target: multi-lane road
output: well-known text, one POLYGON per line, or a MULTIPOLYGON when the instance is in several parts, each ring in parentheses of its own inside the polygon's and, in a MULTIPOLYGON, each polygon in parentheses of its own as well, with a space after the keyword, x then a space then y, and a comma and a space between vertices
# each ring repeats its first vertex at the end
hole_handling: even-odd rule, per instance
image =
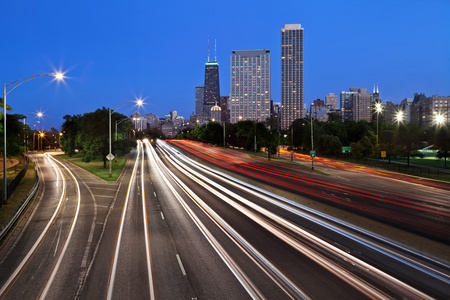
POLYGON ((330 202, 334 205, 351 208, 354 214, 374 215, 376 220, 395 219, 389 226, 407 228, 414 234, 426 235, 420 228, 420 224, 427 226, 432 242, 446 252, 449 248, 442 242, 448 239, 449 191, 445 189, 410 187, 410 197, 403 189, 403 182, 377 178, 378 193, 363 179, 358 183, 343 176, 333 176, 300 171, 274 163, 268 164, 233 151, 224 151, 196 143, 180 142, 151 144, 146 140, 139 141, 118 181, 114 183, 107 183, 71 164, 46 154, 34 156, 42 182, 35 200, 0 249, 0 298, 5 299, 183 299, 266 299, 444 298, 450 294, 450 270, 446 256, 436 257, 402 244, 377 233, 304 205, 289 195, 298 195, 312 202, 330 202))

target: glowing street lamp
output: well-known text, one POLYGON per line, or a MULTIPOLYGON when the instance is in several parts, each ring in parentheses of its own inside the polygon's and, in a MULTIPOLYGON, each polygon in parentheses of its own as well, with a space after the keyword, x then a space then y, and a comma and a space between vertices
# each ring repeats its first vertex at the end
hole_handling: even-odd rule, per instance
POLYGON ((137 105, 141 107, 144 103, 142 99, 136 99, 138 100, 128 102, 118 105, 111 109, 112 108, 107 109, 109 110, 109 155, 108 153, 107 158, 109 161, 109 177, 112 177, 112 160, 114 159, 114 155, 112 153, 112 147, 111 134, 112 136, 111 129, 111 115, 115 112, 120 108, 126 105, 135 103, 137 105))
POLYGON ((444 115, 440 113, 436 113, 434 116, 434 123, 439 126, 442 126, 445 122, 445 117, 444 115))
MULTIPOLYGON (((32 115, 34 115, 38 116, 39 120, 43 115, 43 113, 41 112, 35 112, 37 113, 32 113, 27 116, 23 118, 24 134, 25 135, 25 124, 26 118, 27 118, 32 115)), ((24 144, 25 150, 24 148, 25 152, 24 150, 25 157, 27 154, 27 137, 28 136, 24 136, 24 144)))
POLYGON ((6 96, 16 88, 26 82, 31 80, 48 76, 53 76, 56 80, 60 81, 64 79, 64 73, 58 72, 53 73, 38 75, 31 76, 20 79, 7 84, 3 84, 3 124, 4 137, 3 150, 3 172, 4 194, 3 200, 0 204, 0 207, 4 201, 6 204, 8 194, 7 189, 7 184, 6 163, 7 149, 6 132, 7 134, 6 125, 6 106, 7 108, 6 96), (7 86, 12 86, 8 92, 7 90, 7 86))
POLYGON ((382 112, 383 108, 381 102, 377 102, 375 105, 375 110, 377 114, 377 128, 376 141, 378 145, 378 137, 379 133, 378 135, 379 121, 379 113, 382 112))
POLYGON ((402 111, 398 111, 396 115, 396 120, 398 124, 404 120, 405 116, 404 117, 404 112, 402 111))

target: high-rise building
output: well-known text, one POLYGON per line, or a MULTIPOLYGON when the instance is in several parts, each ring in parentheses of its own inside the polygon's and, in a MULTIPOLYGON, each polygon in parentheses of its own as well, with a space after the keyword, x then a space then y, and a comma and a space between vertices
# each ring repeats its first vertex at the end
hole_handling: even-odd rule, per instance
POLYGON ((214 105, 220 101, 219 73, 219 66, 216 60, 215 62, 210 62, 206 63, 205 68, 205 76, 204 91, 203 112, 203 116, 204 120, 209 120, 211 117, 211 109, 214 105))
POLYGON ((221 120, 224 122, 229 122, 229 111, 228 106, 229 100, 229 96, 221 96, 220 98, 221 116, 221 120))
POLYGON ((402 100, 399 106, 399 112, 402 112, 402 118, 401 120, 397 120, 397 116, 396 119, 397 122, 401 121, 407 124, 411 122, 411 107, 413 102, 413 98, 404 98, 406 99, 402 100))
POLYGON ((384 121, 389 124, 395 124, 396 120, 396 115, 399 110, 399 105, 394 103, 390 101, 388 101, 384 104, 384 108, 382 113, 383 117, 384 121))
POLYGON ((412 104, 411 113, 411 122, 412 122, 421 126, 433 126, 437 124, 436 118, 440 116, 444 125, 449 125, 450 115, 449 111, 450 105, 450 97, 446 97, 435 95, 431 97, 427 97, 423 94, 419 95, 415 94, 414 100, 412 104))
POLYGON ((374 86, 372 96, 372 100, 374 103, 379 102, 380 98, 379 96, 378 83, 375 90, 375 83, 374 86))
POLYGON ((354 88, 350 88, 349 91, 342 91, 340 95, 340 100, 342 119, 343 121, 350 120, 360 121, 361 120, 365 120, 369 122, 372 120, 373 111, 372 102, 373 93, 368 93, 366 88, 360 88, 362 89, 354 88))
POLYGON ((303 33, 304 31, 300 24, 285 24, 284 28, 281 29, 281 128, 285 130, 289 128, 295 119, 301 118, 305 116, 304 103, 304 46, 303 33))
POLYGON ((329 105, 331 109, 337 110, 338 106, 337 95, 334 95, 334 93, 330 93, 326 96, 325 97, 325 103, 328 107, 329 105))
POLYGON ((358 93, 358 88, 350 88, 349 91, 341 91, 340 96, 340 106, 342 117, 342 121, 351 120, 353 120, 353 104, 352 95, 358 93))
POLYGON ((271 64, 269 50, 246 50, 244 51, 232 51, 230 69, 231 76, 230 85, 230 123, 236 123, 242 120, 247 120, 264 121, 270 117, 271 84, 270 69, 271 64))
POLYGON ((358 121, 365 120, 369 123, 372 119, 373 112, 372 103, 372 94, 367 92, 367 88, 362 88, 358 90, 358 93, 353 94, 351 97, 353 101, 353 120, 358 121))
POLYGON ((195 89, 195 115, 198 115, 203 116, 203 110, 204 94, 204 90, 205 92, 204 86, 196 86, 195 89))

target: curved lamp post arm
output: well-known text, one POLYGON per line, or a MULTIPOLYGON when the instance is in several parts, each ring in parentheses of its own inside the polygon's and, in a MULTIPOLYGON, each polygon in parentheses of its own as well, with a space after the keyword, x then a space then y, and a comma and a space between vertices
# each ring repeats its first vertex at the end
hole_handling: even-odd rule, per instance
POLYGON ((3 117, 3 141, 4 139, 3 146, 3 201, 0 201, 0 207, 3 202, 6 203, 8 194, 7 189, 7 182, 6 163, 7 149, 6 132, 7 134, 6 121, 7 116, 6 111, 7 107, 6 100, 6 96, 16 88, 24 83, 34 79, 40 78, 48 76, 52 76, 61 81, 64 77, 63 73, 58 72, 56 73, 52 73, 39 75, 35 75, 27 77, 25 77, 7 84, 3 84, 3 112, 4 116, 3 117), (12 86, 8 92, 7 90, 7 86, 12 86))
POLYGON ((63 78, 63 74, 61 73, 49 73, 51 74, 47 74, 35 75, 23 78, 12 82, 8 84, 4 84, 5 90, 5 91, 4 95, 6 96, 7 95, 16 88, 26 82, 31 80, 48 76, 53 76, 57 78, 63 78), (5 88, 11 85, 14 85, 7 93, 5 88))
POLYGON ((117 126, 121 123, 127 120, 131 120, 131 118, 125 118, 121 120, 116 120, 115 123, 115 141, 117 141, 117 126))

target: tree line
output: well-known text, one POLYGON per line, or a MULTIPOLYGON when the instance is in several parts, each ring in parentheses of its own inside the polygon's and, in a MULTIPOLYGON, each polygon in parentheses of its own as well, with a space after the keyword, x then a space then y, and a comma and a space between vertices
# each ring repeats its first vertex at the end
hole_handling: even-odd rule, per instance
MULTIPOLYGON (((82 152, 82 161, 87 162, 98 159, 103 160, 105 169, 107 160, 106 157, 109 153, 109 110, 104 107, 93 112, 80 115, 67 115, 63 117, 64 121, 62 128, 63 132, 62 145, 62 150, 67 154, 72 155, 76 152, 82 152)), ((115 156, 128 154, 135 145, 134 140, 124 136, 133 130, 132 123, 127 116, 119 113, 111 113, 111 132, 112 154, 115 156), (116 138, 116 120, 117 122, 117 141, 116 138)))
POLYGON ((313 145, 317 155, 330 156, 341 156, 343 146, 351 146, 351 156, 363 158, 380 158, 382 151, 386 151, 386 156, 396 156, 407 157, 409 162, 409 157, 420 155, 416 150, 432 145, 439 150, 438 157, 443 158, 449 157, 450 143, 450 133, 449 126, 420 127, 412 123, 405 124, 401 123, 392 125, 382 121, 378 121, 378 138, 377 134, 377 121, 357 121, 349 120, 342 123, 340 114, 330 113, 327 121, 313 120, 312 125, 309 118, 302 118, 294 121, 289 130, 276 130, 274 125, 275 119, 269 119, 265 122, 241 121, 235 124, 228 123, 222 124, 212 122, 190 129, 185 129, 177 135, 177 139, 190 139, 217 145, 224 145, 224 125, 225 127, 225 146, 240 147, 253 152, 256 139, 257 150, 263 147, 270 150, 271 155, 275 154, 279 145, 287 145, 291 149, 308 153, 312 150, 311 131, 313 125, 313 145))

